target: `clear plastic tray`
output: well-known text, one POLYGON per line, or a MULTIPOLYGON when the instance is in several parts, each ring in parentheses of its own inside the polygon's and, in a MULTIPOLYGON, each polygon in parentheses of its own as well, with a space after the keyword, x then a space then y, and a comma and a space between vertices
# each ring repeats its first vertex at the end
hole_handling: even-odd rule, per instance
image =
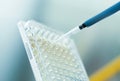
POLYGON ((23 21, 19 22, 18 25, 23 41, 28 57, 34 74, 36 81, 89 81, 85 70, 82 62, 75 46, 73 41, 69 38, 65 38, 58 42, 54 42, 61 36, 61 32, 60 34, 59 31, 51 29, 42 24, 35 21, 30 20, 30 21, 25 22, 23 21))

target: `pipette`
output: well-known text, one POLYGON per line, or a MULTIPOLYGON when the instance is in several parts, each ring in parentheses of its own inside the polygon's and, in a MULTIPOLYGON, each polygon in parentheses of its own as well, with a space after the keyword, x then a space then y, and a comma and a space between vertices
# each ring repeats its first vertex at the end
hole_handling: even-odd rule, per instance
POLYGON ((120 10, 120 0, 119 2, 110 7, 97 15, 89 19, 83 23, 83 24, 72 29, 71 30, 60 37, 58 37, 60 38, 55 41, 57 41, 61 40, 63 38, 70 36, 74 33, 77 33, 78 31, 83 29, 84 28, 89 27, 93 25, 103 19, 115 13, 120 10))

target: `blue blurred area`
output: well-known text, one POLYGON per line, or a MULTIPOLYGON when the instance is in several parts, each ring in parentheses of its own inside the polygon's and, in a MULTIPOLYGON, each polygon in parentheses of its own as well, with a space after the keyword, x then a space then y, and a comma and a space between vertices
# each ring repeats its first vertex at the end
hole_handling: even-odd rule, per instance
MULTIPOLYGON (((71 29, 77 25, 81 24, 84 21, 92 16, 93 16, 102 11, 111 5, 117 2, 119 0, 99 0, 101 1, 95 0, 90 1, 86 0, 0 0, 0 81, 34 81, 34 77, 27 57, 17 26, 17 24, 19 20, 28 20, 33 19, 43 23, 46 25, 63 32, 66 32, 71 29)), ((82 31, 77 34, 72 36, 76 44, 81 57, 82 57, 83 62, 88 73, 90 75, 98 69, 103 66, 107 63, 112 59, 116 57, 120 54, 120 36, 119 38, 120 26, 119 22, 120 20, 120 11, 112 16, 102 21, 95 25, 91 28, 86 29, 82 31)), ((120 76, 119 74, 111 81, 118 81, 120 76)))

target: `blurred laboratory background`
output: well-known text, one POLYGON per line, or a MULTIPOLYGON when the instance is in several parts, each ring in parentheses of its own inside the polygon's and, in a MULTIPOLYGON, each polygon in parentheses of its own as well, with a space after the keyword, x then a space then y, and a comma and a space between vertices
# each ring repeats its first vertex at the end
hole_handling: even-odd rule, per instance
MULTIPOLYGON (((21 20, 30 20, 32 19, 42 23, 52 28, 62 32, 64 33, 68 31, 76 26, 81 24, 82 23, 87 19, 93 16, 114 4, 118 2, 120 0, 0 0, 0 81, 35 81, 27 56, 26 52, 21 39, 20 34, 17 27, 17 23, 21 20)), ((83 62, 88 75, 90 77, 113 60, 119 57, 120 55, 120 35, 119 37, 120 31, 120 12, 117 12, 117 13, 108 18, 107 18, 100 22, 94 25, 90 28, 87 28, 74 35, 70 36, 74 41, 79 52, 82 60, 83 62)), ((116 70, 118 71, 106 81, 120 81, 120 70, 116 70)), ((116 69, 117 68, 113 66, 112 70, 116 69)), ((99 79, 95 81, 100 81, 99 79)))

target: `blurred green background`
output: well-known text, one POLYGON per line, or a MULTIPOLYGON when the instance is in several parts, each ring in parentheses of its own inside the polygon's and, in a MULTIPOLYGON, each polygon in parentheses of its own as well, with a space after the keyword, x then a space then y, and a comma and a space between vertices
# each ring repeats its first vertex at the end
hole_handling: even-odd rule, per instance
MULTIPOLYGON (((58 30, 65 33, 66 32, 78 25, 82 23, 87 19, 93 16, 107 8, 118 1, 120 0, 0 0, 0 81, 34 81, 34 77, 25 51, 17 26, 17 23, 21 20, 28 20, 33 19, 37 21, 41 22, 50 27, 58 30)), ((71 37, 75 42, 86 69, 87 72, 89 76, 96 71, 109 62, 113 59, 120 55, 120 38, 119 34, 120 30, 120 12, 118 12, 110 17, 92 26, 91 28, 85 29, 77 34, 76 34, 71 37)), ((112 78, 108 81, 119 81, 120 79, 120 74, 118 74, 112 78)))

